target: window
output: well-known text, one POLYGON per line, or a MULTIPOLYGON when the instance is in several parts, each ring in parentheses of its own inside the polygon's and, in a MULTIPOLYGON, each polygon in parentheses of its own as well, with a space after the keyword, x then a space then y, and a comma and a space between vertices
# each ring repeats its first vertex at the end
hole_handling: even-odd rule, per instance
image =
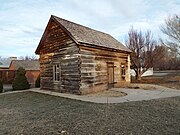
POLYGON ((57 82, 60 81, 60 66, 61 65, 57 64, 53 66, 53 80, 57 82))
POLYGON ((125 65, 122 64, 121 66, 121 70, 122 78, 125 79, 125 65))

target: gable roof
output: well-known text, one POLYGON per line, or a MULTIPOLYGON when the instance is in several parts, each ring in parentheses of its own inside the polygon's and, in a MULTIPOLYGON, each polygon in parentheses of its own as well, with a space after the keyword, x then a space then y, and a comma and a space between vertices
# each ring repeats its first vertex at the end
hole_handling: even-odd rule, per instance
POLYGON ((13 60, 10 65, 9 67, 14 66, 14 70, 16 70, 20 67, 22 67, 26 70, 40 70, 40 65, 38 60, 13 60))
MULTIPOLYGON (((106 33, 101 32, 76 23, 60 18, 56 16, 52 15, 50 19, 50 20, 53 19, 60 27, 64 29, 67 34, 78 44, 88 44, 92 46, 104 47, 107 48, 114 49, 127 52, 131 52, 132 51, 125 47, 125 46, 110 35, 106 33)), ((39 49, 39 47, 41 43, 42 39, 41 40, 37 49, 36 52, 37 53, 39 49)))

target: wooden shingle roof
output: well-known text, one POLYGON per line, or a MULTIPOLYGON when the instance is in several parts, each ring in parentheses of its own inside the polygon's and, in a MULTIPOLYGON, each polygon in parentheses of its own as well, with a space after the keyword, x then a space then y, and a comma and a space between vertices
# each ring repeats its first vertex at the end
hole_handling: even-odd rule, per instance
POLYGON ((81 44, 82 43, 93 45, 97 46, 102 47, 113 49, 119 50, 127 52, 132 52, 127 48, 125 46, 110 35, 106 33, 101 32, 75 23, 55 16, 50 16, 54 19, 70 33, 74 40, 75 38, 76 42, 81 44))
POLYGON ((14 68, 14 70, 16 70, 20 67, 22 67, 26 70, 40 70, 40 65, 38 60, 13 60, 10 65, 10 69, 12 65, 14 68))

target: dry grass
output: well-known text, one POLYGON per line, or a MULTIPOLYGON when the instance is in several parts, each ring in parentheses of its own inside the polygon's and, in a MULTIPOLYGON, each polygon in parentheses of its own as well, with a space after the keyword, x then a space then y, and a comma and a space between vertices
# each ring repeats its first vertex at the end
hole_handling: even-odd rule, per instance
POLYGON ((180 97, 169 98, 145 101, 137 102, 131 102, 119 104, 98 104, 85 102, 74 100, 53 96, 31 92, 20 92, 22 93, 17 93, 2 95, 0 95, 0 135, 180 135, 180 97))
POLYGON ((151 90, 153 90, 157 89, 155 86, 147 84, 134 83, 130 83, 128 84, 127 84, 123 86, 121 86, 121 88, 125 88, 136 89, 151 90))
POLYGON ((179 89, 180 91, 180 71, 175 71, 177 72, 169 72, 168 75, 160 76, 153 75, 153 76, 146 77, 142 77, 142 80, 140 81, 135 80, 134 76, 132 79, 132 83, 137 83, 150 84, 154 84, 163 86, 175 89, 179 89))

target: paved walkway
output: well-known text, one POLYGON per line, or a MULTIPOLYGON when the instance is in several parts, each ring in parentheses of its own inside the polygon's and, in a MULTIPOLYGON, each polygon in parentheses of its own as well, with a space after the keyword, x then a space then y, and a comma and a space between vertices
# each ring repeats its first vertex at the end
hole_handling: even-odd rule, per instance
POLYGON ((45 90, 34 89, 30 89, 30 91, 47 94, 57 96, 73 99, 90 102, 99 103, 119 103, 135 101, 149 100, 162 98, 173 97, 180 96, 180 90, 176 90, 160 86, 159 87, 158 85, 156 90, 151 90, 133 89, 117 88, 113 88, 110 90, 115 91, 119 91, 127 93, 127 95, 122 97, 103 97, 83 95, 78 95, 63 93, 54 92, 45 90))
POLYGON ((127 93, 127 95, 126 96, 118 97, 97 96, 95 95, 94 97, 91 93, 91 95, 78 95, 63 93, 54 92, 46 90, 41 90, 38 88, 33 88, 28 90, 18 91, 13 91, 2 93, 0 95, 4 95, 7 94, 20 92, 31 91, 45 94, 62 97, 67 98, 84 101, 96 103, 119 103, 135 101, 139 101, 156 99, 163 98, 180 96, 180 90, 177 90, 164 87, 155 85, 150 85, 156 87, 156 90, 148 90, 136 89, 118 88, 113 88, 109 90, 114 91, 118 91, 127 93))

